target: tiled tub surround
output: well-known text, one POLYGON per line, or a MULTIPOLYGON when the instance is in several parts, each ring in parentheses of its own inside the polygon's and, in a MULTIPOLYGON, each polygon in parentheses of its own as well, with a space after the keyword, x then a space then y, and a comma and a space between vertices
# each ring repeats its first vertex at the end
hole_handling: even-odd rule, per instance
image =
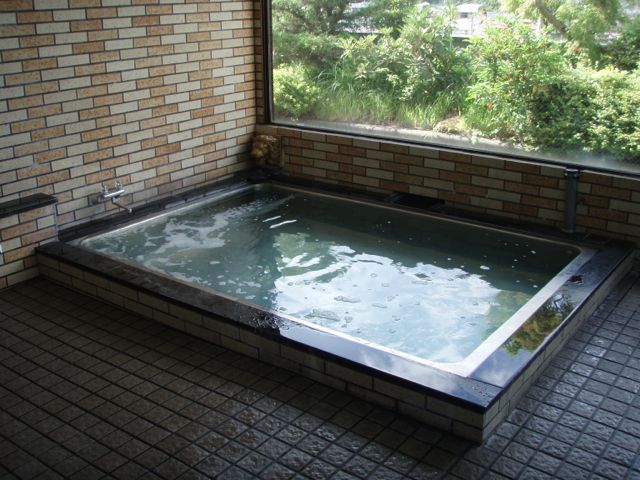
POLYGON ((133 311, 146 317, 261 360, 283 367, 475 441, 481 441, 506 415, 542 369, 631 264, 632 251, 622 245, 610 244, 600 247, 592 259, 580 268, 577 277, 567 282, 522 326, 520 330, 535 329, 547 322, 555 326, 562 320, 561 324, 549 337, 536 339, 532 352, 524 349, 515 355, 508 353, 509 339, 466 378, 409 361, 371 347, 292 322, 273 313, 138 267, 129 265, 63 242, 42 246, 37 253, 42 274, 54 280, 133 311), (571 312, 566 317, 557 317, 559 309, 566 311, 568 305, 571 312))
MULTIPOLYGON (((258 125, 258 132, 277 136, 282 141, 282 155, 281 164, 286 174, 302 179, 379 192, 405 192, 432 198, 445 203, 448 207, 484 215, 494 215, 509 220, 560 228, 564 227, 565 195, 565 167, 558 165, 548 165, 503 158, 497 155, 472 154, 385 140, 378 140, 278 126, 258 125)), ((585 168, 579 174, 576 225, 579 232, 640 242, 640 178, 620 175, 609 172, 595 172, 585 168)))
POLYGON ((37 246, 57 238, 57 231, 54 214, 56 199, 50 195, 42 194, 34 194, 23 198, 0 203, 0 290, 38 275, 38 271, 34 250, 37 246))

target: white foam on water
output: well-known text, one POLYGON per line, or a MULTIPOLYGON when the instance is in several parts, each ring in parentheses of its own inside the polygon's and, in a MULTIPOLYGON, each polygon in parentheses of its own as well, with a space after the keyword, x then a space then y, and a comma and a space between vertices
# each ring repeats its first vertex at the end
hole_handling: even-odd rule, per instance
MULTIPOLYGON (((384 235, 350 228, 359 219, 347 215, 337 227, 313 210, 306 198, 296 204, 293 196, 267 196, 242 204, 236 204, 226 210, 219 207, 173 215, 150 223, 140 230, 106 235, 96 241, 97 249, 138 262, 150 268, 166 272, 182 280, 204 285, 310 322, 424 358, 449 362, 462 359, 528 299, 521 289, 535 290, 541 279, 527 272, 512 280, 513 293, 494 286, 499 270, 494 261, 496 254, 507 255, 503 269, 509 271, 515 256, 523 260, 518 264, 537 261, 526 258, 545 248, 524 243, 509 255, 513 242, 497 241, 494 250, 481 250, 476 259, 468 256, 466 243, 461 252, 433 253, 428 244, 437 233, 423 234, 416 230, 400 239, 391 234, 402 227, 402 222, 378 221, 389 232, 384 235)), ((334 207, 327 216, 343 214, 334 207)))

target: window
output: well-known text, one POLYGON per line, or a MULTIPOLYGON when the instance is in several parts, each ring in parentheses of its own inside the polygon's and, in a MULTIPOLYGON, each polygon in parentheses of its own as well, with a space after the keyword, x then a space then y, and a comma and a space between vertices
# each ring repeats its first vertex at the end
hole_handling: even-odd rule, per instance
POLYGON ((415 0, 271 0, 272 85, 272 121, 276 123, 412 141, 477 151, 501 153, 640 173, 640 8, 635 0, 483 0, 478 3, 422 2, 415 0))

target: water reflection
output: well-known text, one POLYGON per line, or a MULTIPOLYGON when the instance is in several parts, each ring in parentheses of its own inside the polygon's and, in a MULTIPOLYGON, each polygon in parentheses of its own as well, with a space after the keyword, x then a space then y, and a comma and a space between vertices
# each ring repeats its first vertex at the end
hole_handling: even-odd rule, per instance
POLYGON ((298 318, 368 341, 424 358, 446 361, 462 359, 481 341, 513 314, 531 296, 522 294, 512 299, 510 304, 499 304, 499 295, 504 292, 494 287, 480 275, 458 268, 444 268, 429 263, 415 262, 408 264, 395 257, 380 255, 380 248, 374 248, 354 237, 349 245, 340 245, 326 237, 312 239, 308 234, 280 233, 273 246, 279 250, 278 263, 281 276, 275 280, 275 308, 298 318))
POLYGON ((572 312, 575 306, 568 297, 560 294, 549 300, 532 315, 516 332, 504 346, 505 350, 513 355, 517 355, 521 350, 532 352, 541 345, 551 332, 560 325, 565 318, 572 312))

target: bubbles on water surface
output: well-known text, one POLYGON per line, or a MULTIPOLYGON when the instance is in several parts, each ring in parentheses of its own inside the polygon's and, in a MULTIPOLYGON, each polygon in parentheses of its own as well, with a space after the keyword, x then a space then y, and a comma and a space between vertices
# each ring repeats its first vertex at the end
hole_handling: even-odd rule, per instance
MULTIPOLYGON (((328 237, 319 228, 311 228, 300 219, 298 232, 286 238, 282 232, 269 231, 267 226, 282 220, 283 210, 270 209, 256 216, 255 211, 242 219, 254 231, 274 233, 269 245, 251 245, 248 250, 245 243, 236 242, 236 248, 226 255, 221 252, 200 262, 202 266, 221 265, 210 269, 214 276, 227 266, 232 278, 238 277, 238 282, 234 287, 228 276, 219 275, 215 281, 227 282, 226 287, 220 291, 242 291, 245 299, 338 330, 361 338, 365 341, 391 346, 395 344, 400 351, 415 347, 419 350, 438 351, 438 357, 444 358, 444 351, 451 348, 435 338, 444 332, 454 338, 454 334, 437 319, 435 327, 425 323, 425 318, 432 322, 441 313, 483 333, 483 323, 474 317, 488 308, 497 291, 488 282, 488 274, 479 271, 477 265, 463 277, 464 265, 455 265, 462 257, 455 251, 439 253, 435 262, 424 260, 424 264, 409 263, 409 251, 399 259, 387 253, 387 249, 399 251, 395 244, 400 235, 388 238, 384 235, 372 238, 349 254, 332 251, 330 255, 340 262, 339 270, 325 262, 324 244, 341 245, 331 230, 328 237), (305 252, 307 257, 298 260, 297 270, 282 272, 282 257, 293 258, 305 252), (467 298, 465 321, 461 320, 461 308, 448 302, 453 298, 467 298), (322 260, 313 267, 307 263, 312 256, 322 260), (245 279, 254 279, 256 286, 248 286, 245 279), (273 252, 277 257, 275 261, 269 257, 273 252), (305 236, 302 242, 296 235, 305 236), (241 284, 243 291, 235 288, 241 284), (263 246, 269 251, 261 252, 263 246)), ((417 232, 418 237, 403 235, 399 243, 411 241, 410 249, 426 249, 426 235, 417 232)), ((492 250, 487 249, 479 261, 495 270, 492 250)), ((523 265, 535 251, 525 247, 524 242, 519 247, 528 255, 517 254, 523 265)), ((518 289, 531 289, 532 281, 526 281, 524 276, 518 289)), ((379 227, 392 234, 392 228, 383 219, 379 227)), ((234 219, 227 230, 231 230, 241 223, 234 219)), ((496 312, 506 308, 496 301, 496 312)), ((501 250, 502 244, 494 241, 494 246, 501 250)), ((226 242, 231 246, 234 242, 230 237, 226 242)), ((292 218, 288 209, 285 218, 292 218)), ((401 224, 393 218, 393 225, 401 224)), ((461 349, 457 345, 455 355, 461 349)))
POLYGON ((342 296, 341 294, 340 296, 334 297, 334 300, 339 302, 350 303, 359 303, 361 300, 357 298, 342 296))
POLYGON ((333 322, 340 322, 340 317, 336 313, 330 310, 314 309, 305 317, 316 317, 316 318, 329 320, 333 322))

